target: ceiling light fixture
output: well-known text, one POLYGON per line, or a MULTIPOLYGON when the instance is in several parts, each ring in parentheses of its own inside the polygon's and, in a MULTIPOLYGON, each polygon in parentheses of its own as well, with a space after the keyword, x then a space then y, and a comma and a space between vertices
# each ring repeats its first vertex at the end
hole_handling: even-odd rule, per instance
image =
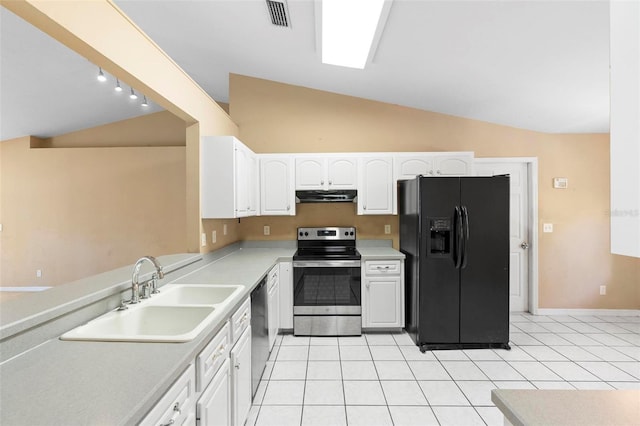
POLYGON ((122 92, 122 90, 123 90, 121 86, 118 78, 116 78, 116 82, 115 91, 118 92, 122 92))
POLYGON ((391 5, 391 0, 321 0, 321 40, 322 62, 326 64, 335 65, 353 68, 364 69, 368 59, 374 51, 381 34, 391 5))
POLYGON ((103 71, 100 66, 99 68, 99 72, 97 78, 97 80, 101 82, 105 82, 107 79, 103 72, 103 71))
POLYGON ((141 105, 144 107, 148 107, 149 105, 147 101, 146 95, 143 96, 143 101, 141 105))
POLYGON ((130 99, 134 100, 138 98, 138 97, 135 93, 133 89, 134 88, 131 88, 130 95, 129 94, 130 99))

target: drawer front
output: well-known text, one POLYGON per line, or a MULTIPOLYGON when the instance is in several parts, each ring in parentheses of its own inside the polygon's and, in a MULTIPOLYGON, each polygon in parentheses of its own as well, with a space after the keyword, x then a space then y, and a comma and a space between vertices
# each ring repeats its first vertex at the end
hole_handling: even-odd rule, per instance
POLYGON ((224 326, 205 348, 196 358, 197 387, 196 388, 199 393, 206 388, 217 371, 228 356, 230 350, 229 323, 227 322, 224 326))
POLYGON ((251 308, 250 297, 247 297, 246 301, 242 304, 240 308, 233 314, 231 321, 231 330, 232 340, 233 344, 235 344, 246 328, 250 325, 251 315, 251 308))
POLYGON ((271 290, 275 284, 277 284, 279 280, 279 266, 277 265, 272 268, 268 274, 267 285, 268 285, 268 289, 271 290))
POLYGON ((193 364, 190 364, 186 371, 182 374, 154 407, 141 422, 140 425, 159 425, 182 424, 195 408, 195 368, 193 364))
POLYGON ((381 260, 379 261, 365 261, 365 267, 366 275, 396 275, 400 274, 400 266, 401 262, 398 260, 381 260))

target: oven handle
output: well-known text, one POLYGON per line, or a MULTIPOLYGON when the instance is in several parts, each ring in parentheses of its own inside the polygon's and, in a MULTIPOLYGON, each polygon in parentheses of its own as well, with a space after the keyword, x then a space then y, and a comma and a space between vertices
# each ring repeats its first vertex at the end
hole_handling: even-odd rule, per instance
POLYGON ((330 260, 328 261, 293 261, 293 268, 316 267, 361 267, 361 260, 330 260))

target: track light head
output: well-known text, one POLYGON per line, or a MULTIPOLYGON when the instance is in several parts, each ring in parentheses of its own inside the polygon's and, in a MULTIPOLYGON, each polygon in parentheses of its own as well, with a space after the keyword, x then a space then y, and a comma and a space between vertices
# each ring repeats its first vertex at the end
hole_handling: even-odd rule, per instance
POLYGON ((144 95, 143 98, 143 100, 141 104, 144 107, 148 107, 149 105, 147 101, 146 95, 144 95))
POLYGON ((117 92, 122 92, 123 89, 122 88, 120 84, 119 79, 116 79, 116 85, 114 90, 117 92))
POLYGON ((107 79, 103 72, 103 71, 100 66, 99 68, 99 72, 97 78, 98 81, 102 82, 106 82, 107 79))
POLYGON ((135 93, 133 89, 134 88, 131 88, 129 98, 130 96, 130 99, 134 100, 138 98, 138 97, 135 93))

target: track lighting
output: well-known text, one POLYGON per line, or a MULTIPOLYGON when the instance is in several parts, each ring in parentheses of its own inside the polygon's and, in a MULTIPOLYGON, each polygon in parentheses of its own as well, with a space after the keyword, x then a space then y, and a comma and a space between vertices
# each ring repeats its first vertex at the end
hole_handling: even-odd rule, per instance
POLYGON ((119 79, 116 78, 116 82, 115 91, 117 92, 121 92, 123 90, 120 84, 119 79))
POLYGON ((148 107, 149 105, 147 101, 146 95, 144 95, 143 98, 143 102, 140 104, 144 107, 148 107))
POLYGON ((134 88, 131 88, 130 95, 129 94, 130 99, 134 100, 138 98, 138 97, 135 93, 133 89, 134 88))
POLYGON ((101 82, 105 82, 107 79, 102 70, 100 66, 99 68, 99 72, 97 78, 97 80, 101 82))

